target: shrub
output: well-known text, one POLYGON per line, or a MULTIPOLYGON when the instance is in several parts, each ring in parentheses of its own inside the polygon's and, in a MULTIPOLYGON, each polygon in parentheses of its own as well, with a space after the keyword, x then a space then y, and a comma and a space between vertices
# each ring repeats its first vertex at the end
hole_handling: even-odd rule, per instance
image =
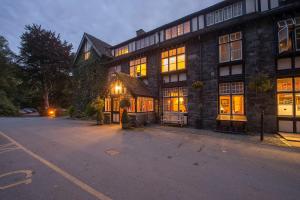
POLYGON ((192 83, 192 88, 197 89, 202 89, 204 85, 205 84, 201 81, 196 81, 192 83))
POLYGON ((7 97, 4 92, 1 92, 0 90, 0 116, 16 116, 18 114, 18 110, 13 104, 7 97))
POLYGON ((94 106, 91 105, 93 104, 88 104, 85 109, 85 116, 88 117, 93 117, 97 112, 97 111, 94 106))
POLYGON ((72 118, 73 118, 75 113, 75 109, 74 106, 70 106, 68 109, 68 115, 72 118))

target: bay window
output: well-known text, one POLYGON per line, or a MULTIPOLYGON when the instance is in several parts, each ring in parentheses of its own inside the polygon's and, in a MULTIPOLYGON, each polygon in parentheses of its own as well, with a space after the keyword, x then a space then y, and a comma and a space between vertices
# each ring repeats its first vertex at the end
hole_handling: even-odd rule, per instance
POLYGON ((175 88, 167 88, 163 89, 163 111, 166 112, 171 112, 186 113, 187 111, 187 104, 188 100, 187 95, 187 88, 177 87, 175 88))
POLYGON ((242 82, 234 82, 232 83, 220 83, 219 86, 219 114, 222 115, 227 115, 231 116, 238 115, 243 115, 245 114, 244 101, 244 83, 242 82))
POLYGON ((161 57, 162 58, 161 61, 162 65, 161 70, 163 72, 168 72, 173 71, 182 70, 186 68, 185 55, 185 47, 179 47, 181 48, 171 49, 172 50, 162 52, 161 57))
POLYGON ((242 33, 240 32, 235 32, 237 33, 233 33, 225 35, 219 37, 219 62, 222 63, 231 61, 240 60, 242 59, 242 33))
POLYGON ((133 77, 145 77, 147 74, 147 61, 146 57, 142 57, 144 58, 140 58, 135 60, 130 61, 130 76, 133 77))

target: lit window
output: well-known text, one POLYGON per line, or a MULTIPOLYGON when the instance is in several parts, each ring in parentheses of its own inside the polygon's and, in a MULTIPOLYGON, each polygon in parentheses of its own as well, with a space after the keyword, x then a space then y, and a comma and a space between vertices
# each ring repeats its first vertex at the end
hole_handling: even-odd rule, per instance
POLYGON ((289 117, 300 116, 300 77, 296 77, 294 78, 285 78, 277 79, 277 104, 278 116, 284 116, 289 117), (294 112, 295 109, 295 114, 294 112))
POLYGON ((91 52, 91 45, 87 40, 84 46, 84 60, 88 60, 90 58, 91 52))
POLYGON ((105 98, 105 110, 106 112, 110 112, 111 110, 111 98, 105 98))
POLYGON ((137 100, 137 112, 152 112, 154 111, 153 98, 145 97, 138 97, 137 100))
POLYGON ((147 74, 147 61, 146 57, 145 57, 131 61, 130 62, 130 76, 133 77, 145 77, 147 74))
POLYGON ((127 45, 116 49, 115 50, 115 55, 116 57, 119 56, 129 53, 129 46, 127 45))
POLYGON ((181 48, 173 49, 168 51, 162 52, 161 56, 162 58, 161 63, 162 61, 162 66, 161 71, 164 72, 174 71, 178 70, 182 70, 186 68, 185 55, 185 47, 179 47, 181 48))
POLYGON ((222 115, 243 115, 245 114, 244 103, 244 83, 242 82, 235 82, 231 83, 223 83, 219 84, 219 114, 222 115))
POLYGON ((241 60, 242 58, 242 34, 241 32, 231 33, 233 34, 224 35, 219 37, 219 62, 221 63, 230 61, 241 60))
POLYGON ((132 98, 129 99, 130 103, 130 107, 128 108, 128 112, 135 112, 135 98, 130 97, 132 98))
POLYGON ((175 38, 184 34, 189 33, 191 28, 190 27, 190 21, 186 21, 188 22, 185 22, 181 24, 174 26, 165 30, 165 36, 166 40, 170 39, 175 38))
POLYGON ((186 113, 187 111, 187 101, 188 103, 187 94, 187 88, 179 88, 175 87, 177 88, 167 88, 163 89, 163 111, 166 112, 171 112, 186 113))

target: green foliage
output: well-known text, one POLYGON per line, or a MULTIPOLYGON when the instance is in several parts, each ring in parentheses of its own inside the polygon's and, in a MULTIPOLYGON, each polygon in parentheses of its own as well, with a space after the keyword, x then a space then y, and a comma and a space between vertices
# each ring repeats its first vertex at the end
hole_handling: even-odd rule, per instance
POLYGON ((204 85, 205 84, 201 81, 195 81, 194 83, 193 81, 192 88, 197 89, 202 89, 204 85))
POLYGON ((130 101, 128 100, 130 99, 122 99, 120 102, 120 108, 125 109, 130 107, 131 105, 130 101))
POLYGON ((91 105, 93 104, 87 104, 86 108, 85 109, 85 115, 88 117, 93 117, 97 112, 96 108, 93 106, 91 105))
POLYGON ((106 89, 105 87, 107 79, 107 72, 108 74, 107 68, 102 63, 106 58, 101 57, 101 61, 93 50, 91 52, 91 56, 89 60, 85 61, 81 53, 76 61, 73 70, 73 100, 74 106, 79 110, 84 110, 87 104, 92 101, 99 96, 104 97, 106 89))
POLYGON ((18 114, 18 110, 13 104, 11 101, 4 92, 0 90, 0 100, 1 98, 0 105, 0 116, 14 116, 18 114))
POLYGON ((24 71, 24 78, 25 82, 24 87, 28 89, 28 99, 35 99, 35 103, 40 105, 42 107, 47 108, 51 105, 57 107, 67 107, 70 105, 71 97, 71 77, 69 76, 70 68, 73 57, 71 51, 73 45, 61 40, 60 35, 48 30, 43 29, 40 25, 33 24, 25 26, 25 31, 21 36, 20 58, 24 71))
POLYGON ((267 75, 263 74, 259 74, 259 75, 252 78, 249 84, 249 89, 256 92, 257 93, 265 93, 271 91, 273 89, 274 85, 272 82, 272 81, 267 75))
POLYGON ((72 118, 73 118, 75 113, 75 109, 74 106, 70 106, 68 109, 68 115, 72 118))
POLYGON ((22 82, 19 76, 20 76, 20 72, 19 68, 14 62, 15 54, 14 56, 13 52, 9 49, 7 40, 2 36, 0 36, 0 115, 3 116, 7 116, 14 115, 18 114, 19 101, 22 99, 22 95, 19 94, 21 90, 19 86, 22 82))

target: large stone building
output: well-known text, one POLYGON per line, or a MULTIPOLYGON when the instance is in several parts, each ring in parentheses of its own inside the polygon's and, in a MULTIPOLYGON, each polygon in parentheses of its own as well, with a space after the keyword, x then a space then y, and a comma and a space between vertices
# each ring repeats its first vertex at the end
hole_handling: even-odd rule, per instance
POLYGON ((155 121, 159 123, 172 123, 208 129, 234 132, 245 131, 258 131, 260 127, 260 110, 265 109, 265 131, 270 132, 283 132, 300 133, 300 4, 300 0, 228 0, 182 18, 147 32, 139 29, 136 36, 115 46, 111 46, 87 34, 83 38, 76 57, 82 56, 88 62, 92 50, 102 60, 103 68, 107 69, 108 77, 106 91, 106 114, 111 122, 119 123, 120 116, 119 99, 124 98, 129 98, 132 106, 129 110, 138 123, 155 121), (258 89, 261 83, 272 86, 269 90, 262 93, 258 89), (250 83, 257 87, 249 87, 250 83))

